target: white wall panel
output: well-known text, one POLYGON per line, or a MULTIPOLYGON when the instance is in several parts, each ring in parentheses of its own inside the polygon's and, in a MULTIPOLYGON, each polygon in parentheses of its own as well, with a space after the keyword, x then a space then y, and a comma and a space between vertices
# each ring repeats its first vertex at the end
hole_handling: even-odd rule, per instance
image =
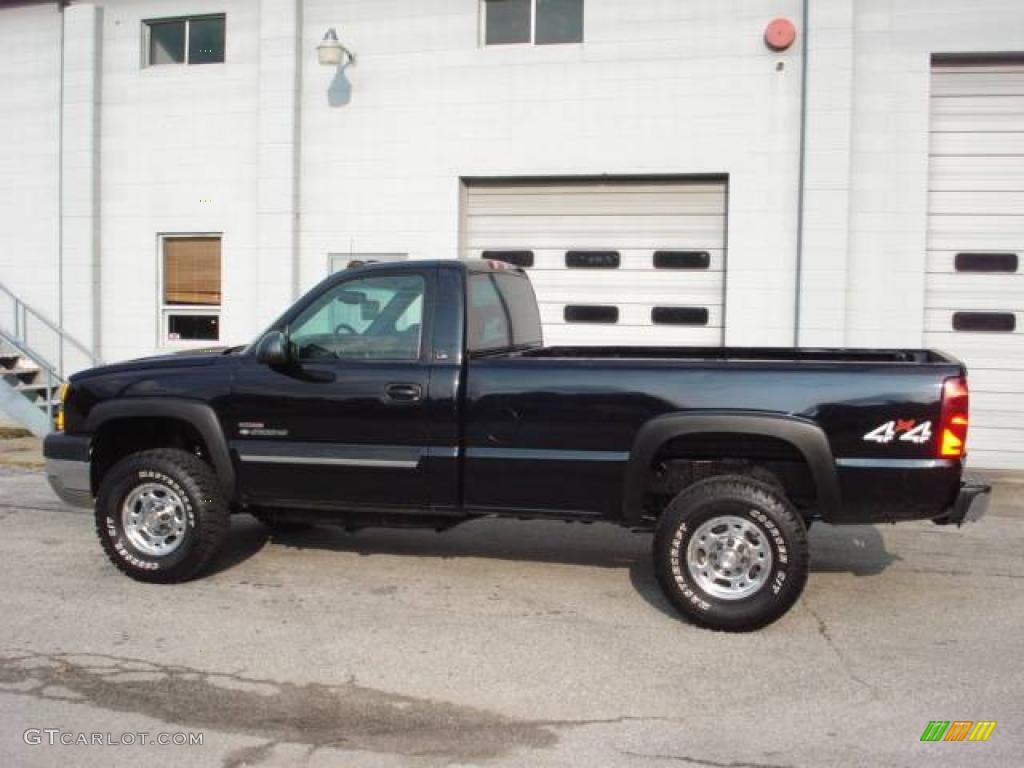
MULTIPOLYGON (((104 0, 102 23, 103 51, 100 174, 101 329, 105 358, 115 360, 150 353, 162 345, 159 332, 159 266, 158 233, 222 233, 222 309, 221 334, 224 344, 249 341, 258 326, 257 307, 263 299, 257 283, 257 144, 259 97, 259 3, 248 0, 104 0), (226 13, 226 47, 224 63, 144 67, 141 55, 143 20, 212 13, 226 13)), ((277 293, 266 300, 280 305, 277 293)))
MULTIPOLYGON (((302 285, 309 285, 323 276, 324 253, 335 251, 406 252, 413 258, 457 257, 460 244, 460 178, 611 176, 729 176, 729 268, 750 275, 750 284, 728 284, 729 334, 735 343, 785 344, 792 340, 799 104, 799 45, 784 53, 772 53, 762 43, 765 24, 780 14, 799 21, 800 0, 757 0, 731 4, 644 0, 640 2, 587 0, 585 41, 582 45, 487 47, 479 45, 479 3, 474 0, 402 2, 371 0, 311 0, 304 5, 302 153, 302 285), (329 26, 338 26, 345 44, 357 53, 358 63, 339 74, 316 64, 315 45, 329 26)), ((607 230, 588 235, 586 226, 543 224, 547 242, 537 241, 538 268, 546 268, 544 250, 569 233, 580 247, 598 248, 619 222, 610 222, 607 230)), ((618 239, 622 252, 668 246, 681 232, 652 219, 650 228, 618 239)), ((697 217, 719 209, 716 195, 695 187, 693 212, 697 217)), ((723 248, 723 228, 712 221, 696 245, 716 251, 723 248)), ((514 234, 494 232, 493 247, 514 247, 514 234)), ((567 216, 584 201, 565 198, 567 216)), ((619 216, 630 212, 615 200, 619 216)))
POLYGON ((955 355, 967 364, 972 395, 969 449, 975 465, 1024 468, 1024 316, 1024 218, 1024 63, 1000 66, 979 66, 967 63, 935 66, 932 74, 931 171, 928 219, 928 247, 924 325, 924 343, 955 355), (956 254, 991 251, 1018 254, 1016 272, 956 271, 956 254), (954 329, 955 317, 960 313, 993 313, 1014 318, 1014 330, 980 332, 954 329), (955 125, 950 123, 951 114, 959 117, 955 125))
MULTIPOLYGON (((727 238, 730 272, 722 307, 729 344, 789 344, 793 338, 801 42, 785 53, 768 52, 761 39, 766 21, 784 15, 800 25, 800 0, 751 0, 741 3, 588 0, 583 45, 481 47, 478 0, 103 0, 99 112, 99 329, 108 359, 151 352, 157 344, 158 232, 224 232, 224 341, 245 341, 288 299, 293 281, 303 289, 324 277, 329 252, 403 252, 414 258, 456 257, 460 242, 460 179, 482 177, 665 176, 728 175, 730 192, 707 182, 688 185, 687 227, 672 220, 674 204, 652 189, 641 195, 603 191, 605 224, 590 226, 588 192, 549 189, 543 208, 564 220, 551 224, 525 201, 512 230, 487 232, 495 247, 514 247, 519 227, 535 229, 536 276, 560 272, 566 236, 581 248, 597 248, 615 235, 624 273, 644 269, 645 253, 686 238, 712 255, 711 273, 723 273, 727 238), (142 68, 142 19, 226 12, 227 54, 223 65, 142 68), (333 25, 359 62, 340 71, 318 65, 315 45, 333 25), (297 274, 276 265, 296 249, 297 274), (646 217, 643 228, 622 227, 635 214, 646 217), (297 52, 299 72, 284 70, 297 52)), ((1024 51, 1024 17, 1019 0, 817 0, 811 2, 802 342, 880 346, 929 344, 933 314, 963 305, 995 309, 1006 295, 957 278, 951 262, 958 249, 1020 250, 1024 195, 1024 77, 1012 66, 930 69, 931 54, 1024 51)), ((9 73, 0 86, 0 279, 53 317, 57 314, 59 21, 56 3, 4 3, 0 9, 0 39, 9 73)), ((705 294, 696 281, 686 290, 638 283, 625 306, 705 294)), ((67 222, 68 235, 82 235, 89 226, 67 222)), ((580 294, 600 300, 602 288, 587 285, 580 294)), ((986 363, 994 356, 983 350, 971 358, 986 363)))
MULTIPOLYGON (((849 281, 846 320, 847 342, 859 346, 898 345, 918 346, 925 341, 923 324, 927 250, 959 248, 950 236, 929 242, 928 190, 994 190, 1018 189, 1020 158, 978 155, 929 157, 929 128, 933 120, 939 130, 962 130, 964 119, 949 127, 946 116, 979 109, 994 116, 992 125, 1003 125, 1008 104, 977 101, 987 93, 1012 94, 1017 86, 985 75, 980 84, 944 77, 935 85, 936 94, 951 95, 946 104, 930 98, 933 88, 930 62, 932 54, 986 54, 1024 50, 1024 18, 1019 0, 856 0, 851 166, 853 185, 849 239, 849 281)), ((994 246, 1000 240, 979 235, 978 242, 994 246)), ((1018 98, 1002 94, 999 99, 1018 98)))
POLYGON ((3 52, 4 75, 0 80, 0 281, 34 307, 56 320, 58 313, 59 172, 60 92, 60 38, 62 17, 54 4, 5 4, 0 9, 0 48, 3 52))

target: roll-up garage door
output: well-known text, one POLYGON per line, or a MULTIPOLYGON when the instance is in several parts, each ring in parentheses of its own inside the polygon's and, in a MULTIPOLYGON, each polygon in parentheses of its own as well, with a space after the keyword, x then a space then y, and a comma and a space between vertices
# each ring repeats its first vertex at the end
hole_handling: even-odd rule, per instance
POLYGON ((928 262, 926 288, 925 343, 961 358, 968 365, 972 399, 969 461, 973 466, 1024 469, 1024 269, 1024 65, 1024 61, 935 61, 932 72, 928 262))
POLYGON ((504 259, 527 268, 539 298, 546 343, 554 345, 721 345, 723 336, 726 187, 725 180, 667 181, 558 181, 543 182, 477 181, 467 183, 464 210, 464 257, 504 259))

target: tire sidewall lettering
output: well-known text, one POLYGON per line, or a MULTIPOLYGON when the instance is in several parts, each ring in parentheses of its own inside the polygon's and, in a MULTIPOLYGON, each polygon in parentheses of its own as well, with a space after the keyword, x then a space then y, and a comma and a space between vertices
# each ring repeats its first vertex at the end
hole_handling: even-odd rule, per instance
POLYGON ((106 514, 106 531, 114 550, 119 557, 136 569, 148 571, 156 571, 176 565, 191 547, 193 533, 198 523, 191 493, 177 480, 165 472, 155 469, 143 468, 134 471, 127 477, 115 497, 117 506, 115 514, 106 514), (136 487, 147 482, 156 482, 166 485, 177 493, 184 503, 186 517, 186 537, 182 547, 168 557, 158 558, 143 555, 135 550, 125 536, 120 518, 120 508, 128 494, 136 487))
POLYGON ((767 532, 774 545, 776 561, 781 565, 788 565, 789 561, 789 550, 785 539, 780 529, 771 518, 760 510, 756 509, 750 509, 748 514, 762 529, 767 532))
POLYGON ((687 525, 684 521, 675 530, 670 548, 670 565, 673 577, 684 598, 694 606, 703 611, 711 610, 712 604, 704 598, 702 593, 693 588, 684 574, 682 551, 685 544, 685 540, 688 529, 687 525))

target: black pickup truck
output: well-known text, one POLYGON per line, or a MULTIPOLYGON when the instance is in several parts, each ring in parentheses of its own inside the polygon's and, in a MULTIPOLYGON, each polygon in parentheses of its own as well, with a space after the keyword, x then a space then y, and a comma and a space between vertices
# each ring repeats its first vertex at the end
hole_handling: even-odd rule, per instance
POLYGON ((682 614, 701 626, 736 631, 758 628, 781 616, 801 594, 808 572, 807 528, 815 521, 842 524, 924 519, 959 524, 984 514, 991 489, 963 474, 968 410, 964 365, 936 351, 632 347, 545 347, 535 294, 524 272, 501 262, 425 261, 364 265, 329 277, 297 302, 249 347, 181 353, 102 367, 74 375, 65 391, 60 428, 45 440, 47 472, 54 489, 67 502, 94 507, 97 532, 109 559, 128 576, 147 582, 177 582, 196 576, 224 545, 231 513, 249 512, 272 528, 314 524, 445 528, 482 516, 609 522, 653 533, 654 568, 666 595, 682 614))

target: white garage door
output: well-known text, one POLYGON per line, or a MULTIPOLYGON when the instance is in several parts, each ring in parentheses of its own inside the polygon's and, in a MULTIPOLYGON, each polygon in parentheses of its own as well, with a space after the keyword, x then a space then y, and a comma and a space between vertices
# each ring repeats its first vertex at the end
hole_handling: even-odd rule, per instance
POLYGON ((973 466, 1024 469, 1024 272, 1020 266, 1024 252, 1024 62, 951 63, 935 63, 932 74, 928 268, 926 298, 925 343, 960 357, 970 367, 971 411, 970 461, 973 466))
POLYGON ((721 345, 723 336, 726 185, 723 180, 700 181, 532 182, 474 182, 467 184, 464 211, 464 257, 495 258, 525 266, 535 286, 540 304, 546 342, 555 345, 635 344, 640 345, 721 345))

